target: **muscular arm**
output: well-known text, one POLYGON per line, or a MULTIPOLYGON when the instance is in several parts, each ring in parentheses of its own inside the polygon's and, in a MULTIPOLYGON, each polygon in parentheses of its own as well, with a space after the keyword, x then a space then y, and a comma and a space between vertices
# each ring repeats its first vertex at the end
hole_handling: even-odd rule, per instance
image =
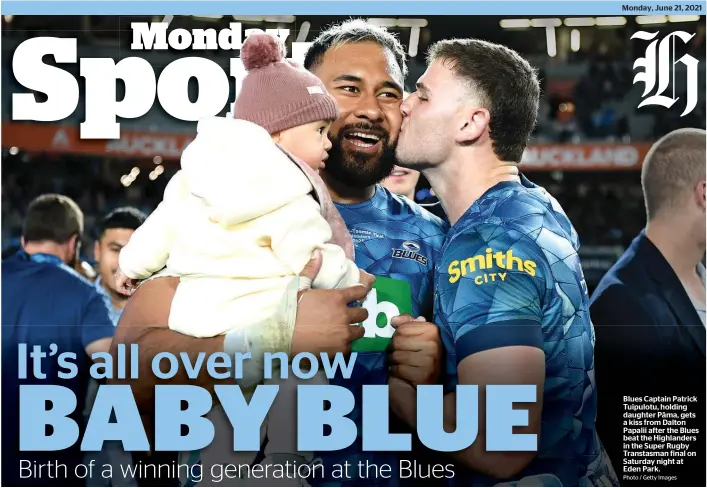
MULTIPOLYGON (((514 410, 528 410, 528 425, 524 427, 517 427, 513 429, 514 434, 536 434, 539 440, 541 423, 543 386, 545 373, 544 354, 540 349, 524 346, 500 348, 477 353, 464 359, 458 366, 459 384, 473 384, 479 386, 478 409, 478 434, 473 444, 464 450, 449 454, 469 468, 485 475, 500 479, 507 479, 517 474, 531 462, 537 453, 533 451, 523 452, 486 451, 486 399, 485 386, 490 385, 511 384, 515 385, 528 384, 535 386, 537 403, 514 403, 514 410)), ((392 407, 397 415, 413 426, 417 421, 417 399, 416 390, 408 383, 395 379, 390 384, 392 396, 397 397, 392 407)), ((456 430, 458 412, 456 394, 452 392, 444 395, 444 428, 448 433, 456 430)), ((466 406, 460 405, 461 410, 466 406)))
MULTIPOLYGON (((514 410, 528 410, 528 426, 513 428, 514 434, 535 434, 539 442, 542 412, 543 386, 545 378, 545 356, 541 349, 525 346, 512 346, 479 352, 466 358, 458 365, 459 384, 474 384, 479 386, 479 402, 478 435, 473 444, 466 449, 452 454, 455 458, 471 469, 499 479, 508 479, 522 471, 536 457, 537 451, 516 452, 486 451, 486 385, 533 385, 536 389, 536 403, 515 403, 514 410)), ((450 431, 456 430, 457 412, 456 392, 451 392, 444 396, 444 422, 445 430, 450 431)))
MULTIPOLYGON (((536 391, 536 401, 530 404, 514 405, 515 409, 528 410, 528 426, 514 428, 514 433, 536 434, 539 438, 542 417, 545 368, 544 339, 541 324, 543 319, 542 306, 543 295, 547 287, 549 265, 539 247, 529 239, 519 240, 517 234, 500 232, 496 225, 490 228, 477 227, 458 237, 445 253, 438 281, 438 309, 436 319, 448 331, 446 344, 448 354, 453 354, 456 364, 449 364, 447 368, 449 374, 455 366, 457 375, 452 375, 453 384, 479 386, 478 434, 473 444, 466 449, 450 454, 468 468, 498 479, 508 479, 520 473, 536 456, 537 452, 495 452, 486 450, 486 385, 533 385, 536 391), (475 256, 483 256, 490 247, 501 255, 523 256, 524 268, 505 263, 503 268, 498 264, 480 269, 470 268, 475 256), (486 273, 495 273, 499 280, 485 282, 486 273)), ((444 425, 446 431, 456 431, 457 419, 469 414, 466 405, 457 405, 456 392, 450 392, 444 396, 444 425)), ((395 384, 397 390, 408 398, 397 401, 399 413, 410 423, 417 417, 415 395, 402 384, 395 384)))
MULTIPOLYGON (((137 344, 139 349, 139 380, 123 379, 113 379, 110 383, 131 385, 136 402, 141 412, 150 413, 154 407, 154 386, 161 384, 183 384, 199 386, 212 392, 215 384, 230 382, 227 380, 215 380, 208 373, 206 368, 202 368, 195 380, 188 377, 184 368, 179 368, 175 377, 169 380, 161 380, 152 373, 152 360, 160 352, 169 351, 173 353, 186 352, 193 362, 200 352, 208 354, 224 351, 224 335, 211 338, 194 338, 172 331, 167 326, 170 308, 179 282, 179 278, 163 277, 145 283, 137 289, 128 302, 117 327, 111 349, 112 356, 117 360, 117 344, 137 344)), ((130 348, 126 345, 126 351, 129 356, 130 348)))
MULTIPOLYGON (((201 351, 207 355, 224 351, 225 336, 210 338, 195 338, 172 331, 167 326, 171 304, 179 282, 179 278, 161 277, 145 283, 137 289, 128 302, 118 325, 111 349, 114 360, 117 356, 117 344, 137 344, 139 348, 139 380, 110 380, 115 384, 130 384, 138 407, 142 413, 151 413, 154 408, 154 387, 159 384, 183 384, 203 387, 212 392, 215 384, 233 383, 234 379, 224 380, 214 380, 203 366, 196 378, 190 379, 182 367, 171 380, 160 380, 152 373, 151 362, 158 353, 168 351, 177 354, 185 351, 193 362, 201 351)), ((372 286, 372 282, 340 290, 307 290, 300 296, 290 350, 291 356, 304 351, 316 354, 322 352, 332 355, 338 352, 349 353, 352 341, 363 336, 363 328, 348 325, 364 321, 368 315, 366 309, 346 307, 348 303, 364 299, 372 286)), ((310 262, 301 274, 312 279, 316 274, 319 266, 310 262)))

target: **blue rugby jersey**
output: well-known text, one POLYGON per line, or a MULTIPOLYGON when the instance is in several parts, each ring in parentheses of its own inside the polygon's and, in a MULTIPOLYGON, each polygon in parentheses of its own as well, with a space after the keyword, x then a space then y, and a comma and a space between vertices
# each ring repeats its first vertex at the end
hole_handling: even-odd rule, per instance
MULTIPOLYGON (((505 346, 522 345, 542 348, 546 361, 541 437, 537 456, 515 480, 530 476, 540 485, 575 486, 618 485, 616 475, 595 430, 596 404, 593 351, 594 333, 589 314, 589 299, 577 251, 579 247, 577 234, 557 201, 540 188, 522 177, 521 182, 498 183, 474 203, 451 229, 444 245, 435 276, 435 322, 440 328, 447 355, 447 388, 452 389, 457 383, 457 366, 464 358, 477 352, 505 346)), ((450 481, 459 486, 490 486, 500 482, 467 470, 457 463, 455 477, 450 481)))
MULTIPOLYGON (((357 204, 336 204, 354 240, 356 265, 377 277, 391 278, 409 284, 411 296, 412 314, 416 317, 422 315, 431 320, 433 305, 433 283, 434 265, 445 238, 447 226, 443 221, 409 200, 392 194, 386 189, 377 184, 375 194, 371 200, 357 204)), ((331 384, 345 387, 353 392, 356 400, 354 411, 348 416, 358 424, 359 437, 348 449, 334 452, 320 452, 315 455, 324 463, 327 479, 309 479, 309 484, 323 486, 396 486, 400 484, 397 478, 399 456, 395 453, 381 452, 362 452, 361 425, 362 385, 385 385, 388 381, 388 367, 385 351, 359 351, 351 379, 335 378, 330 380, 331 384), (390 478, 358 478, 358 461, 367 461, 379 465, 386 463, 392 466, 390 478), (331 477, 331 465, 350 463, 350 479, 338 479, 331 477)))

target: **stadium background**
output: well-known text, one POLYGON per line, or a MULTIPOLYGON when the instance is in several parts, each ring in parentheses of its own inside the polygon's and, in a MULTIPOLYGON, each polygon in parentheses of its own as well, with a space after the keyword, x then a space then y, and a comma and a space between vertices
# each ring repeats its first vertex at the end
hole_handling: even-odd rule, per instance
MULTIPOLYGON (((705 127, 705 16, 604 17, 558 18, 471 16, 462 17, 430 16, 368 19, 398 34, 409 55, 408 92, 425 69, 425 52, 431 43, 447 37, 475 37, 507 45, 523 54, 540 72, 543 94, 538 125, 521 167, 531 180, 546 187, 560 202, 578 231, 585 273, 590 290, 646 223, 639 178, 641 162, 652 141, 679 127, 705 127), (644 55, 647 42, 629 39, 636 30, 665 33, 681 30, 695 35, 687 47, 676 41, 676 59, 686 52, 700 60, 697 109, 683 118, 677 106, 670 110, 655 106, 638 109, 644 84, 633 84, 633 62, 644 55)), ((2 247, 4 256, 18 248, 24 211, 31 199, 45 192, 59 192, 74 198, 87 216, 82 258, 91 263, 96 219, 118 206, 131 205, 150 213, 160 201, 167 180, 177 170, 180 151, 194 134, 195 123, 180 122, 167 115, 157 103, 147 115, 138 119, 120 121, 123 135, 120 141, 80 141, 76 134, 84 115, 83 96, 73 116, 59 123, 43 124, 11 121, 12 93, 27 92, 12 76, 13 51, 23 40, 38 36, 77 37, 80 57, 111 57, 117 60, 137 54, 151 62, 158 77, 162 68, 178 57, 196 55, 214 60, 228 72, 229 58, 237 56, 237 52, 195 51, 164 51, 132 53, 129 48, 132 37, 130 22, 162 21, 163 17, 65 16, 3 16, 2 25, 2 247)), ((243 28, 290 29, 289 41, 312 41, 325 26, 346 18, 317 16, 243 17, 227 15, 214 17, 174 16, 168 28, 226 28, 233 20, 243 23, 243 28)), ((678 96, 686 90, 682 66, 676 67, 675 92, 678 96)), ((84 89, 77 64, 60 66, 73 74, 84 89)), ((194 78, 189 86, 192 102, 199 96, 194 78)), ((418 195, 426 199, 425 180, 421 179, 418 195)), ((39 101, 47 97, 36 92, 39 101)))

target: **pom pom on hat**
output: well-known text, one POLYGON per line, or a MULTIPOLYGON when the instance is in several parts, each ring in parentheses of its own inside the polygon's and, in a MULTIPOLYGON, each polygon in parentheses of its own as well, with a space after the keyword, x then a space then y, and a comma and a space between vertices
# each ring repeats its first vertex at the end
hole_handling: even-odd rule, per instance
POLYGON ((241 58, 244 66, 248 72, 243 78, 241 87, 233 108, 233 118, 250 121, 264 128, 271 134, 294 127, 321 120, 336 120, 339 114, 336 100, 329 94, 321 80, 298 64, 286 59, 286 49, 284 43, 278 38, 262 31, 255 31, 248 36, 241 48, 241 58))
POLYGON ((261 31, 252 33, 248 36, 243 45, 241 51, 241 59, 246 70, 248 71, 255 69, 262 68, 271 64, 283 61, 286 54, 286 48, 283 42, 279 38, 261 31))

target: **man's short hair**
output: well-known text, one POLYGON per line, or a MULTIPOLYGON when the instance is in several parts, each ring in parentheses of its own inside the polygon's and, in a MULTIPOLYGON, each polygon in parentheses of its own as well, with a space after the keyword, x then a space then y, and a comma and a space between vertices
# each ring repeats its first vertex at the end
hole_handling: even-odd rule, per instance
POLYGON ((305 56, 304 65, 305 69, 311 71, 320 65, 324 56, 329 49, 348 43, 373 42, 390 51, 393 55, 402 73, 403 81, 408 72, 405 50, 397 37, 383 28, 368 23, 361 19, 354 19, 330 26, 319 35, 310 46, 305 56))
POLYGON ((121 207, 115 209, 106 215, 98 222, 96 238, 100 240, 108 229, 128 229, 135 230, 141 226, 145 221, 147 217, 143 212, 133 207, 121 207))
POLYGON ((428 51, 428 63, 439 60, 467 83, 470 91, 490 113, 489 129, 495 155, 503 161, 520 162, 536 123, 539 105, 540 88, 536 70, 516 52, 504 46, 476 39, 453 39, 436 42, 428 51))
POLYGON ((84 226, 84 218, 83 213, 75 201, 65 195, 55 194, 44 194, 34 199, 29 205, 23 227, 22 236, 26 242, 34 242, 49 241, 64 245, 74 236, 81 237, 84 226))
POLYGON ((653 145, 644 159, 641 176, 641 182, 643 190, 648 221, 656 216, 661 212, 673 208, 680 200, 685 191, 690 189, 699 182, 705 179, 705 161, 706 153, 705 146, 707 139, 705 130, 699 129, 686 128, 676 130, 664 136, 653 145))

